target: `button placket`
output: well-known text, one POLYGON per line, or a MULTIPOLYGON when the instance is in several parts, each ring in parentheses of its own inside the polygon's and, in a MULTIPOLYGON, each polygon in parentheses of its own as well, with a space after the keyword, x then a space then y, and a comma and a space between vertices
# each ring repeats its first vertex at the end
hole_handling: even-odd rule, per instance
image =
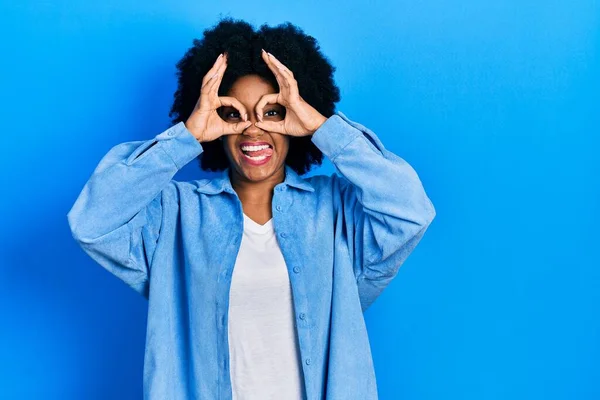
MULTIPOLYGON (((292 201, 289 193, 284 194, 283 192, 286 190, 285 184, 281 184, 275 188, 276 191, 282 193, 274 196, 273 201, 273 210, 281 214, 285 214, 285 212, 288 208, 292 201)), ((285 227, 287 224, 283 221, 282 217, 276 217, 274 214, 274 219, 282 221, 277 224, 279 229, 286 229, 285 227)), ((276 233, 280 238, 284 238, 288 237, 288 233, 284 232, 278 232, 276 233)))

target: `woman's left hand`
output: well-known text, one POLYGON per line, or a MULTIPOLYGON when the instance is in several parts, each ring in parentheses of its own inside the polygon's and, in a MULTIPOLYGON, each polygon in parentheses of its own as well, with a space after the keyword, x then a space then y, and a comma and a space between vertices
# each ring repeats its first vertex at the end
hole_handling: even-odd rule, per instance
POLYGON ((305 136, 312 135, 327 119, 303 99, 299 94, 298 85, 292 72, 284 65, 272 55, 263 50, 262 55, 263 59, 275 76, 279 85, 280 90, 278 93, 266 94, 260 99, 255 108, 259 121, 256 122, 256 126, 267 131, 284 134, 292 136, 305 136), (269 104, 275 104, 277 103, 285 107, 286 111, 284 119, 276 122, 272 121, 262 121, 263 115, 263 108, 269 104))

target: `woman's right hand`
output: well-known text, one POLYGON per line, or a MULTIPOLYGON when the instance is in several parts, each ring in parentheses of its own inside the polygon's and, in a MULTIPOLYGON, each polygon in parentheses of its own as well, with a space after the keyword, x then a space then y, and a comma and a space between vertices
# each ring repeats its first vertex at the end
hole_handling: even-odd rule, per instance
POLYGON ((199 98, 192 113, 184 123, 186 127, 196 138, 200 142, 205 142, 215 140, 223 135, 234 134, 240 134, 248 127, 252 124, 248 119, 247 109, 234 97, 222 96, 218 97, 218 90, 225 70, 227 66, 227 57, 226 53, 222 53, 215 62, 203 79, 199 98), (231 106, 238 110, 243 120, 236 123, 227 123, 220 116, 216 110, 223 106, 231 106))

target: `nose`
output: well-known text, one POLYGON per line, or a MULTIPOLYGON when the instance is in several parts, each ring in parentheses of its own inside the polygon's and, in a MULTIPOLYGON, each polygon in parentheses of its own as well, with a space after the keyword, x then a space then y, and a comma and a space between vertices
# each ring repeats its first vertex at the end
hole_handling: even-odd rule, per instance
POLYGON ((264 134, 266 132, 260 128, 253 124, 257 121, 257 120, 253 115, 249 115, 248 118, 249 121, 253 123, 251 125, 243 131, 243 134, 250 137, 258 137, 264 134))

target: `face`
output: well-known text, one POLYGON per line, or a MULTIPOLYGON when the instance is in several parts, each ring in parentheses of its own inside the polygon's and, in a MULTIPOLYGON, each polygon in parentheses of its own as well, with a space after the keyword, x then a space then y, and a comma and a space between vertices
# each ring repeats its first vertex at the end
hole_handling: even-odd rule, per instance
MULTIPOLYGON (((232 180, 250 182, 257 182, 271 180, 275 183, 282 182, 285 174, 284 166, 289 147, 289 137, 282 134, 265 131, 252 124, 241 134, 223 135, 223 145, 231 167, 232 180)), ((228 96, 234 97, 244 105, 248 113, 248 119, 254 124, 257 120, 255 107, 263 95, 277 92, 269 82, 256 75, 246 75, 238 79, 229 91, 228 96)), ((263 121, 282 121, 285 116, 285 108, 278 104, 267 104, 263 109, 263 121)), ((235 123, 243 120, 238 110, 230 106, 222 107, 221 116, 226 122, 235 123)))

